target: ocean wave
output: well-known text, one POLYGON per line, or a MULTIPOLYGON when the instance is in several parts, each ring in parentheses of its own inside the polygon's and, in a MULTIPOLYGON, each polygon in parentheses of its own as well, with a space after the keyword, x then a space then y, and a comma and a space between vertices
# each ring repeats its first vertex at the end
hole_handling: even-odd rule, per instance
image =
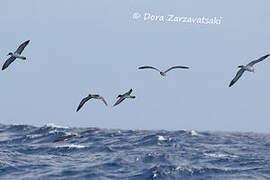
POLYGON ((192 136, 198 136, 199 135, 195 130, 191 130, 190 132, 192 136))
POLYGON ((44 126, 46 127, 52 128, 63 129, 68 129, 71 127, 63 126, 56 125, 52 123, 49 123, 44 126))
POLYGON ((220 153, 205 153, 203 154, 207 157, 222 158, 235 158, 239 156, 226 154, 220 153))
POLYGON ((270 145, 270 135, 266 134, 231 132, 200 132, 193 130, 189 131, 185 130, 171 131, 124 130, 89 128, 77 128, 58 126, 51 123, 41 127, 37 127, 20 124, 21 125, 0 125, 0 179, 95 179, 129 179, 133 180, 152 179, 247 179, 270 179, 270 145))
POLYGON ((63 145, 59 145, 55 147, 58 148, 78 148, 76 149, 86 148, 86 146, 73 144, 65 144, 63 145))
POLYGON ((161 141, 165 141, 167 139, 162 136, 158 136, 158 140, 161 141))

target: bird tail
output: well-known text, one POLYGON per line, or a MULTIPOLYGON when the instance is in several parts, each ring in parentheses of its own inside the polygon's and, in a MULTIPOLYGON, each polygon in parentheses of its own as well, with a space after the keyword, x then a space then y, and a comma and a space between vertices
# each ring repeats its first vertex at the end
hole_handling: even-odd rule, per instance
POLYGON ((135 97, 136 96, 131 96, 129 97, 134 99, 135 97))

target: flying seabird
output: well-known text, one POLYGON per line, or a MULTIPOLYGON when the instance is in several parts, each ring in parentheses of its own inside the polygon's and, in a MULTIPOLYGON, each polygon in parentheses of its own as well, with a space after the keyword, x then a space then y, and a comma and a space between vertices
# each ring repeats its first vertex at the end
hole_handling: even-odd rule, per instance
POLYGON ((3 71, 5 69, 17 58, 24 60, 26 60, 26 57, 22 56, 21 55, 21 54, 24 49, 28 44, 31 41, 30 40, 26 41, 19 46, 17 50, 13 53, 14 52, 10 52, 7 54, 11 56, 7 59, 2 68, 3 71))
POLYGON ((178 68, 185 69, 189 69, 189 67, 183 66, 174 66, 170 68, 165 71, 162 71, 154 67, 150 66, 142 66, 137 69, 153 69, 159 72, 162 76, 166 76, 166 73, 171 70, 174 69, 178 68))
POLYGON ((121 95, 118 95, 117 98, 119 98, 115 104, 112 106, 115 106, 119 104, 124 100, 127 98, 131 98, 134 99, 135 97, 136 96, 132 96, 130 95, 132 91, 132 90, 131 88, 128 92, 121 95))
POLYGON ((229 86, 230 87, 240 78, 245 71, 254 72, 252 73, 256 72, 253 70, 255 70, 253 66, 257 63, 262 61, 267 58, 270 54, 268 54, 258 59, 252 61, 246 65, 239 65, 238 68, 240 68, 237 73, 236 75, 230 83, 229 86))
POLYGON ((97 94, 89 94, 88 96, 82 99, 76 111, 77 113, 85 103, 92 98, 97 99, 101 99, 106 106, 107 106, 107 103, 103 97, 97 94))

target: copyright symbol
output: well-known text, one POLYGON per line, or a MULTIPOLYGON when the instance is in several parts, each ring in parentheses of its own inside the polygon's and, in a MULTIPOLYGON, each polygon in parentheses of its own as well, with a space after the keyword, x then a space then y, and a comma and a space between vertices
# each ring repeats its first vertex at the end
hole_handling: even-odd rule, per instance
POLYGON ((141 16, 141 14, 137 12, 135 12, 134 14, 133 12, 132 18, 135 19, 139 19, 141 16))

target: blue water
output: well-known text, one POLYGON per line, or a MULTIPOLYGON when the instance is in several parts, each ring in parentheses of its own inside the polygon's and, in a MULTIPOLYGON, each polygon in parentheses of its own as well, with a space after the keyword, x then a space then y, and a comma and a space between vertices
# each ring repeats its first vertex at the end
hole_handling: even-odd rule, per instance
POLYGON ((105 180, 110 179, 141 180, 162 179, 162 180, 171 179, 270 179, 270 135, 265 134, 247 133, 209 132, 183 131, 185 130, 173 131, 163 131, 123 130, 88 128, 77 128, 59 127, 52 124, 41 127, 37 127, 25 125, 0 125, 0 179, 14 179, 18 180, 41 179, 47 180, 50 179, 74 179, 78 180, 82 179, 105 180), (71 136, 77 132, 80 136, 71 136))

